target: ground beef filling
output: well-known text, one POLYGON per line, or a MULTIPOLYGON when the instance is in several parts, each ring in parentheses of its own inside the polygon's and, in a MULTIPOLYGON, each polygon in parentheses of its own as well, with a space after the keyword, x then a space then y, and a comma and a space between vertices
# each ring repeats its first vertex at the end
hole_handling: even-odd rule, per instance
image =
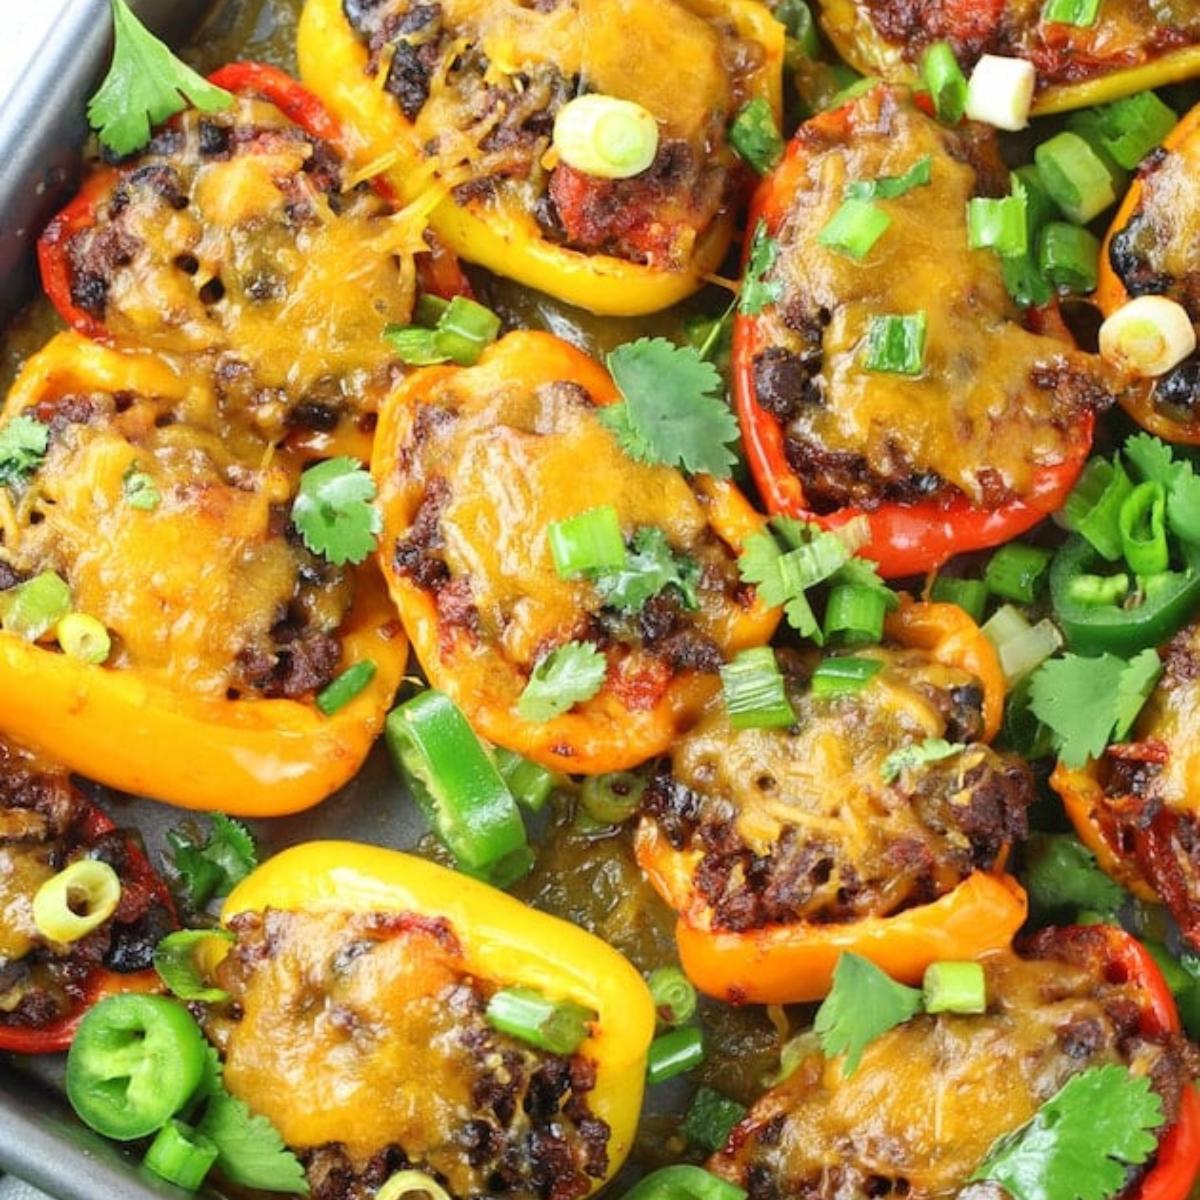
POLYGON ((226 425, 201 403, 174 407, 164 400, 121 391, 50 395, 30 413, 50 428, 45 459, 26 484, 20 511, 27 515, 10 546, 0 540, 0 587, 9 587, 43 571, 55 572, 69 585, 75 605, 103 622, 114 638, 108 666, 164 673, 171 683, 215 695, 298 699, 315 693, 338 674, 341 662, 339 631, 352 602, 352 577, 308 550, 288 520, 293 483, 286 466, 261 464, 267 456, 262 440, 226 425), (130 481, 136 479, 156 497, 145 507, 130 502, 130 481), (207 598, 202 613, 195 610, 196 595, 207 598))
POLYGON ((210 1031, 225 1053, 225 1080, 252 1108, 269 1116, 304 1161, 315 1200, 365 1200, 396 1170, 408 1168, 429 1172, 456 1197, 510 1195, 548 1200, 578 1200, 607 1170, 608 1126, 590 1113, 588 1095, 595 1085, 594 1066, 584 1058, 547 1055, 490 1028, 483 1013, 494 986, 464 973, 458 941, 446 921, 403 914, 292 914, 269 910, 263 917, 247 914, 234 920, 238 941, 219 973, 232 999, 224 1012, 210 1018, 210 1031))
MULTIPOLYGON (((1103 929, 1048 929, 1039 932, 1016 953, 1001 950, 984 959, 988 999, 986 1014, 919 1016, 870 1043, 856 1072, 845 1080, 839 1062, 826 1062, 814 1041, 791 1076, 760 1099, 708 1165, 711 1170, 747 1189, 751 1200, 830 1197, 853 1200, 887 1196, 934 1200, 992 1192, 967 1183, 994 1141, 1020 1126, 1071 1077, 1089 1068, 1115 1063, 1147 1077, 1163 1101, 1166 1128, 1176 1119, 1181 1091, 1194 1073, 1194 1051, 1180 1035, 1145 1035, 1140 1028, 1141 996, 1109 966, 1103 929)), ((1134 1170, 1121 1196, 1132 1195, 1145 1168, 1134 1170)))
POLYGON ((0 910, 5 918, 0 931, 0 1026, 42 1028, 70 1014, 87 997, 89 981, 99 968, 126 974, 151 968, 154 945, 174 927, 174 919, 161 891, 149 886, 144 860, 138 860, 129 836, 119 831, 97 833, 93 825, 95 814, 85 797, 72 785, 65 772, 48 767, 0 739, 0 910), (71 862, 87 856, 109 863, 122 879, 122 896, 114 916, 87 936, 65 947, 51 946, 40 938, 32 919, 32 899, 40 885, 71 862))
POLYGON ((1035 791, 1027 765, 980 744, 982 692, 972 675, 933 662, 920 651, 871 650, 886 665, 860 694, 832 699, 815 699, 806 685, 810 666, 795 659, 787 660, 788 691, 798 720, 787 730, 732 730, 722 711, 714 711, 681 739, 645 793, 641 811, 675 849, 700 852, 692 883, 711 908, 713 924, 736 932, 789 921, 842 922, 890 913, 937 899, 976 869, 992 869, 1006 847, 1026 834, 1026 811, 1035 791), (901 773, 892 783, 884 781, 884 761, 890 753, 931 736, 965 745, 960 754, 901 773))
POLYGON ((500 645, 512 660, 529 664, 550 647, 571 639, 591 641, 605 652, 641 654, 663 679, 682 671, 716 672, 723 660, 719 646, 722 627, 729 614, 747 604, 731 550, 716 536, 686 479, 669 469, 638 464, 622 453, 596 419, 594 405, 582 387, 563 381, 538 388, 534 394, 464 398, 450 394, 419 404, 397 458, 411 489, 409 521, 391 547, 395 571, 433 596, 444 633, 500 645), (674 585, 665 588, 635 612, 619 611, 587 580, 562 580, 554 567, 545 534, 550 523, 603 503, 614 504, 631 547, 636 529, 661 529, 672 549, 695 565, 697 608, 674 585))
MULTIPOLYGON (((1130 296, 1166 295, 1183 305, 1196 325, 1200 326, 1200 263, 1195 252, 1200 233, 1200 135, 1195 134, 1174 151, 1155 150, 1139 168, 1143 188, 1140 202, 1125 226, 1112 237, 1108 250, 1110 265, 1130 296)), ((1171 420, 1190 423, 1200 419, 1200 352, 1194 353, 1154 382, 1153 402, 1157 410, 1171 420)))
MULTIPOLYGON (((749 78, 763 61, 763 48, 713 24, 721 65, 700 86, 717 88, 703 127, 673 131, 668 117, 657 156, 649 168, 632 179, 606 180, 586 175, 564 164, 546 165, 557 111, 582 90, 626 93, 585 76, 588 69, 542 60, 539 52, 522 58, 519 69, 501 68, 489 57, 487 45, 506 46, 503 5, 497 7, 485 19, 458 16, 455 4, 414 3, 410 0, 342 0, 345 18, 368 50, 368 73, 383 76, 382 85, 420 134, 426 156, 441 159, 446 175, 463 179, 454 186, 454 196, 461 205, 482 208, 498 200, 531 213, 543 237, 582 252, 610 255, 661 269, 677 269, 686 264, 699 237, 728 209, 745 181, 742 170, 726 139, 725 128, 741 101, 749 98, 749 78)), ((528 40, 531 21, 555 25, 546 35, 549 45, 561 37, 561 9, 571 7, 581 27, 589 23, 586 0, 548 0, 523 11, 514 41, 528 40)), ((665 24, 701 21, 687 6, 670 3, 654 14, 665 24)), ((624 9, 624 19, 647 20, 641 4, 624 9)), ((582 47, 571 42, 564 53, 585 55, 589 34, 582 34, 582 47)))
POLYGON ((984 54, 1026 58, 1037 66, 1039 86, 1075 83, 1153 60, 1174 49, 1200 42, 1200 17, 1190 0, 1104 0, 1098 20, 1079 28, 1040 20, 1037 15, 1044 6, 1023 0, 978 0, 969 4, 947 0, 857 0, 877 32, 888 41, 902 48, 905 58, 916 65, 929 44, 947 39, 967 70, 984 54))
POLYGON ((1065 340, 1038 332, 1010 300, 996 255, 968 249, 964 212, 971 197, 1005 195, 1010 185, 993 132, 977 125, 947 130, 915 108, 901 89, 879 88, 858 99, 842 127, 803 125, 806 170, 775 233, 776 254, 763 279, 776 298, 759 316, 752 374, 756 402, 782 424, 787 461, 801 481, 808 506, 818 511, 961 497, 989 510, 1012 502, 1035 488, 1039 473, 1072 455, 1084 416, 1112 404, 1113 389, 1093 358, 1075 352, 1065 340), (877 201, 891 223, 861 263, 821 242, 822 235, 839 208, 848 182, 901 176, 927 158, 931 181, 898 197, 877 201), (918 312, 928 319, 923 365, 915 376, 874 370, 865 365, 872 321, 880 315, 918 312))

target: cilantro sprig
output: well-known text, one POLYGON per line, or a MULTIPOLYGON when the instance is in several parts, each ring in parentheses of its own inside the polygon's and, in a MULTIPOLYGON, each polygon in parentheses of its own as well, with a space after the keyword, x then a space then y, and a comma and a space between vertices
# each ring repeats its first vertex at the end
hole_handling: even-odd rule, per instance
POLYGON ((6 486, 10 487, 21 484, 41 465, 48 447, 49 435, 48 426, 25 414, 16 417, 0 429, 0 487, 6 486))
POLYGON ((814 1027, 824 1055, 833 1057, 844 1054, 843 1075, 848 1078, 857 1070, 864 1050, 870 1042, 919 1013, 923 1007, 922 991, 897 983, 867 958, 845 951, 839 957, 834 970, 831 990, 816 1013, 814 1027))
POLYGON ((662 530, 655 527, 642 527, 635 535, 624 566, 597 572, 594 582, 605 605, 626 613, 639 612, 648 601, 670 588, 676 592, 685 608, 693 611, 699 607, 698 588, 700 577, 700 567, 692 558, 674 553, 662 530))
POLYGON ((880 765, 880 773, 885 783, 894 783, 906 772, 922 766, 948 759, 962 753, 967 747, 961 743, 952 743, 942 738, 932 737, 900 748, 890 753, 880 765))
POLYGON ((1145 1076, 1134 1076, 1123 1066, 1111 1064, 1091 1068, 1072 1077, 1024 1126, 996 1141, 970 1181, 993 1181, 1015 1200, 1109 1200, 1127 1185, 1129 1168, 1144 1164, 1159 1145, 1155 1133, 1165 1121, 1162 1103, 1145 1076))
POLYGON ((606 358, 608 368, 623 400, 603 408, 599 414, 601 422, 614 433, 623 451, 635 460, 678 467, 692 474, 708 474, 718 478, 728 478, 737 459, 731 448, 738 439, 738 425, 724 398, 724 385, 717 369, 690 346, 677 346, 663 338, 642 338, 615 348, 606 358))
POLYGON ((1023 864, 1020 875, 1029 895, 1031 907, 1041 920, 1061 916, 1072 921, 1080 910, 1088 910, 1112 918, 1127 898, 1127 893, 1100 869, 1093 854, 1074 836, 1067 834, 1033 834, 1023 848, 1023 864))
POLYGON ((594 643, 573 641, 556 648, 538 660, 518 701, 518 713, 523 719, 534 722, 544 722, 565 713, 576 704, 592 698, 603 685, 607 670, 607 660, 594 643))
POLYGON ((200 910, 213 898, 225 895, 258 865, 258 852, 252 835, 242 823, 218 812, 212 814, 210 831, 205 837, 193 823, 169 830, 166 835, 170 853, 170 862, 177 884, 177 890, 185 906, 191 910, 200 910))
POLYGON ((1126 441, 1122 453, 1145 481, 1161 483, 1166 493, 1166 513, 1168 528, 1183 541, 1200 542, 1200 480, 1191 461, 1177 455, 1170 445, 1147 433, 1139 433, 1126 441))
POLYGON ((768 234, 765 221, 760 219, 753 233, 738 302, 740 312, 749 315, 758 315, 768 306, 778 302, 782 294, 782 282, 765 278, 778 261, 779 250, 777 241, 768 234))
POLYGON ((227 109, 233 102, 232 94, 210 83, 174 56, 168 47, 145 28, 123 0, 110 0, 114 25, 114 47, 111 67, 101 86, 89 102, 87 114, 90 125, 97 130, 102 145, 119 155, 127 155, 143 147, 150 139, 152 127, 184 109, 188 102, 205 113, 227 109))
POLYGON ((1044 662, 1031 677, 1029 688, 1029 709, 1052 733, 1061 761, 1073 769, 1102 754, 1109 742, 1125 739, 1163 670, 1156 651, 1147 648, 1128 661, 1107 653, 1095 658, 1070 653, 1044 662))
POLYGON ((376 495, 376 486, 373 479, 357 460, 342 455, 306 469, 302 474, 298 492, 292 507, 292 520, 308 549, 337 565, 361 563, 375 548, 382 525, 381 515, 372 503, 376 495))

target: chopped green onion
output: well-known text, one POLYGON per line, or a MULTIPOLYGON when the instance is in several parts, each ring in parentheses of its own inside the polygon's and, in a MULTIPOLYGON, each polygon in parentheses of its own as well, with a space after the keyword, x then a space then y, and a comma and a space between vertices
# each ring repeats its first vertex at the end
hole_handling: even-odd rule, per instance
POLYGON ((888 594, 885 589, 854 584, 839 584, 831 589, 825 611, 824 632, 827 639, 840 635, 841 642, 847 645, 876 644, 882 640, 884 622, 888 608, 888 594))
POLYGON ((910 375, 920 375, 923 369, 927 324, 926 312, 920 311, 914 314, 873 316, 868 329, 864 365, 870 371, 910 375))
POLYGON ((202 947, 212 948, 213 943, 232 943, 235 935, 226 929, 188 929, 175 931, 160 940, 155 948, 153 958, 154 969, 172 994, 182 1000, 218 1003, 228 999, 228 993, 205 982, 205 974, 197 960, 202 947))
POLYGON ((767 645, 742 650, 732 661, 719 668, 724 701, 730 724, 734 729, 787 727, 794 723, 795 715, 788 698, 784 679, 779 670, 773 649, 767 645))
POLYGON ((1022 199, 1025 205, 1029 244, 1033 246, 1037 234, 1044 226, 1058 216, 1058 209, 1046 188, 1036 164, 1028 163, 1014 170, 1010 176, 1012 194, 1022 199))
POLYGON ((602 505, 550 524, 547 531, 552 556, 559 576, 564 579, 578 578, 591 572, 624 567, 627 558, 626 549, 616 508, 611 505, 602 505))
POLYGON ((1085 573, 1071 577, 1067 585, 1067 593, 1070 599, 1078 603, 1090 606, 1098 606, 1110 604, 1120 605, 1128 595, 1130 584, 1129 575, 1122 573, 1106 576, 1085 573))
POLYGON ((784 25, 788 35, 798 43, 800 52, 807 58, 816 58, 820 51, 819 34, 810 8, 805 0, 781 0, 773 9, 775 18, 784 25))
POLYGON ((938 574, 930 591, 930 598, 935 601, 955 604, 967 612, 976 623, 982 622, 989 593, 987 584, 982 580, 958 578, 938 574))
POLYGON ((403 1169, 391 1175, 375 1194, 373 1200, 401 1200, 405 1197, 416 1194, 422 1196, 426 1200, 453 1200, 449 1192, 429 1173, 413 1169, 403 1169))
POLYGON ((986 1011, 987 1004, 985 974, 981 964, 973 961, 943 961, 930 964, 924 974, 922 986, 925 1012, 932 1014, 944 1012, 962 1014, 980 1014, 986 1011))
POLYGON ((701 1030, 694 1026, 685 1026, 671 1031, 654 1039, 650 1046, 647 1061, 647 1080, 650 1085, 656 1085, 693 1069, 703 1061, 705 1055, 701 1030))
POLYGON ((215 1143, 204 1134, 176 1119, 170 1119, 158 1132, 146 1153, 144 1161, 146 1168, 168 1182, 188 1191, 197 1190, 218 1158, 218 1149, 215 1143))
POLYGON ((741 108, 729 128, 729 141, 738 155, 753 167, 758 174, 765 175, 780 161, 784 151, 784 143, 776 122, 770 103, 763 97, 756 97, 741 108))
POLYGON ((967 96, 967 82, 949 42, 942 41, 932 44, 925 52, 921 61, 921 80, 932 98, 938 119, 947 124, 957 124, 965 112, 967 96))
POLYGON ((856 693, 862 690, 882 669, 883 663, 878 659, 849 656, 834 656, 825 659, 818 665, 811 678, 811 689, 814 696, 824 698, 856 693))
POLYGON ((55 944, 71 944, 88 935, 106 922, 116 910, 122 896, 122 883, 115 870, 108 863, 95 859, 81 857, 41 883, 33 897, 30 910, 34 927, 43 938, 55 944))
POLYGON ((1007 131, 1017 131, 1025 128, 1028 124, 1036 82, 1036 72, 1032 63, 1024 59, 988 54, 984 54, 976 62, 968 82, 965 111, 968 118, 986 123, 1007 131))
POLYGON ((498 991, 491 997, 486 1010, 486 1019, 492 1027, 547 1052, 559 1055, 573 1055, 588 1037, 590 1023, 596 1019, 596 1013, 573 1001, 551 1001, 543 994, 531 988, 513 987, 498 991))
POLYGON ((820 244, 857 260, 863 259, 891 224, 891 217, 871 201, 846 198, 818 236, 820 244))
POLYGON ((695 1014, 698 1003, 697 992, 682 970, 673 965, 656 969, 650 973, 647 983, 659 1019, 665 1026, 679 1026, 690 1020, 695 1014))
POLYGON ((1102 357, 1142 377, 1152 378, 1165 374, 1193 353, 1197 346, 1197 336, 1189 312, 1178 302, 1164 295, 1148 294, 1135 297, 1107 317, 1099 330, 1099 348, 1102 357))
POLYGON ((1049 619, 1044 619, 1032 626, 1021 612, 1012 605, 1003 605, 982 627, 982 631, 992 643, 997 653, 1006 682, 1010 687, 1022 679, 1059 649, 1063 643, 1061 633, 1049 619))
POLYGON ((980 197, 969 199, 967 206, 967 232, 969 249, 991 249, 1004 258, 1024 255, 1028 248, 1028 228, 1025 202, 1019 195, 1011 195, 1000 199, 980 197))
POLYGON ((564 163, 583 174, 606 179, 624 179, 640 174, 654 162, 659 144, 658 123, 652 113, 636 102, 598 93, 588 93, 575 97, 560 108, 554 122, 553 145, 564 163))
POLYGON ((1050 283, 1060 289, 1084 296, 1095 290, 1098 278, 1100 242, 1094 235, 1084 228, 1064 222, 1051 222, 1042 230, 1038 240, 1038 266, 1050 283))
POLYGON ((1035 160, 1046 189, 1067 218, 1079 226, 1088 223, 1111 205, 1117 199, 1113 179, 1104 161, 1092 146, 1077 133, 1066 129, 1038 146, 1035 152, 1035 160))
POLYGON ((1054 555, 1051 550, 1022 543, 1015 542, 1002 546, 992 557, 985 571, 984 580, 992 594, 1024 604, 1033 604, 1054 555))
POLYGON ((161 501, 161 496, 154 479, 134 462, 130 464, 122 478, 122 489, 125 500, 133 508, 145 511, 152 511, 157 508, 161 501))
POLYGON ((697 1166, 688 1164, 678 1164, 657 1169, 643 1178, 623 1196, 620 1200, 746 1200, 747 1191, 697 1166))
POLYGON ((1161 483, 1149 481, 1137 485, 1121 506, 1118 523, 1123 554, 1132 573, 1142 577, 1158 575, 1166 571, 1170 564, 1165 525, 1165 490, 1161 483))
POLYGON ((373 660, 365 659, 353 664, 340 674, 318 693, 315 698, 316 707, 326 716, 332 716, 352 701, 371 683, 377 672, 377 665, 373 660))
POLYGON ((497 882, 530 861, 524 826, 517 805, 493 761, 457 707, 443 692, 428 688, 392 711, 386 720, 386 739, 394 762, 408 783, 408 790, 462 870, 497 882))
POLYGON ((1061 23, 1079 27, 1093 26, 1098 18, 1101 0, 1046 0, 1041 16, 1043 22, 1061 23))
POLYGON ((111 638, 104 624, 94 617, 81 613, 68 613, 55 624, 55 637, 60 647, 67 656, 92 665, 100 665, 108 659, 112 647, 111 638))
POLYGON ((0 627, 33 642, 39 640, 70 612, 71 606, 70 590, 65 581, 52 571, 46 571, 0 593, 0 627))
POLYGON ((450 301, 434 294, 423 291, 418 297, 415 304, 413 314, 413 324, 430 329, 435 329, 449 305, 450 301))
POLYGON ((873 76, 858 77, 849 67, 839 64, 832 69, 836 78, 848 78, 849 82, 828 99, 824 107, 828 110, 836 109, 857 99, 880 84, 880 78, 873 76))
POLYGON ((883 176, 870 180, 853 180, 845 186, 845 196, 863 200, 897 198, 917 187, 926 186, 930 183, 932 174, 932 158, 929 154, 922 156, 909 170, 898 176, 883 176))
POLYGON ((1165 138, 1177 122, 1177 114, 1152 91, 1142 91, 1087 112, 1088 122, 1071 126, 1097 145, 1120 167, 1130 171, 1165 138))
POLYGON ((440 346, 436 330, 414 326, 405 327, 391 324, 385 328, 383 336, 399 360, 407 365, 418 366, 432 365, 447 362, 449 357, 440 346))
POLYGON ((585 777, 580 789, 580 802, 587 815, 598 824, 607 826, 621 824, 635 814, 647 785, 646 778, 633 772, 616 772, 603 775, 585 777))
POLYGON ((832 531, 832 536, 820 537, 786 552, 777 561, 782 588, 789 594, 801 592, 828 578, 845 563, 851 553, 838 536, 836 531, 832 531))
POLYGON ((1081 476, 1069 496, 1062 512, 1063 520, 1068 529, 1079 533, 1106 560, 1113 562, 1121 558, 1122 548, 1118 521, 1121 508, 1134 487, 1119 459, 1113 461, 1094 457, 1087 464, 1081 476))
POLYGON ((696 1092, 680 1127, 689 1144, 710 1153, 717 1151, 724 1146, 733 1128, 746 1114, 746 1108, 736 1101, 724 1096, 713 1088, 703 1085, 696 1092))
POLYGON ((501 319, 492 311, 465 296, 455 295, 439 318, 437 329, 438 342, 443 352, 456 364, 469 366, 477 362, 486 346, 495 341, 501 329, 501 319))
POLYGON ((541 765, 505 748, 497 748, 494 752, 494 757, 501 776, 517 802, 532 812, 540 812, 556 786, 556 776, 541 765))

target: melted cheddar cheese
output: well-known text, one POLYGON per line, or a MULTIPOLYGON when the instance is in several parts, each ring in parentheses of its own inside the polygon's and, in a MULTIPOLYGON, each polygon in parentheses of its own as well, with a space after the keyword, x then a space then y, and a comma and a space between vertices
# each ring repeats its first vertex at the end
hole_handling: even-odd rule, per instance
POLYGON ((682 474, 671 468, 640 463, 623 454, 581 387, 564 384, 529 389, 509 380, 492 390, 456 388, 453 376, 423 400, 444 415, 434 431, 419 439, 403 483, 414 513, 434 480, 449 488, 438 522, 439 551, 453 580, 466 582, 482 636, 498 645, 511 662, 530 665, 544 649, 586 632, 589 615, 599 612, 602 602, 593 582, 560 578, 551 555, 547 529, 552 523, 604 504, 614 506, 627 541, 639 528, 660 528, 675 552, 692 557, 702 565, 698 612, 686 615, 696 629, 723 645, 736 612, 731 599, 738 582, 734 556, 709 530, 704 502, 682 474))
MULTIPOLYGON (((845 138, 812 137, 805 170, 778 233, 779 257, 771 278, 783 291, 778 306, 763 316, 764 344, 806 354, 796 322, 813 330, 820 347, 816 397, 797 403, 786 428, 790 440, 816 448, 816 454, 859 459, 881 480, 899 482, 930 476, 991 507, 1000 498, 1027 493, 1039 469, 1061 464, 1070 451, 1077 413, 1033 377, 1037 372, 1084 364, 1061 340, 1027 331, 1006 289, 999 259, 992 251, 967 249, 966 213, 978 181, 959 132, 947 130, 912 106, 900 92, 876 88, 855 103, 845 138), (931 181, 898 197, 874 201, 891 222, 865 258, 858 260, 821 243, 821 236, 842 204, 848 183, 902 175, 925 157, 931 162, 931 181), (923 368, 913 376, 867 369, 864 359, 871 322, 882 314, 925 314, 927 325, 923 368)), ((803 482, 808 467, 793 459, 803 482)))
MULTIPOLYGON (((573 1142, 575 1118, 528 1111, 521 1105, 531 1078, 548 1063, 563 1063, 489 1029, 482 1010, 494 986, 465 975, 455 935, 444 922, 401 916, 267 912, 262 920, 239 918, 239 944, 219 968, 218 976, 237 1004, 236 1018, 214 1017, 209 1029, 224 1053, 224 1081, 252 1110, 269 1118, 289 1146, 304 1152, 337 1143, 357 1171, 385 1148, 398 1147, 417 1167, 435 1171, 455 1196, 485 1195, 493 1151, 474 1163, 464 1132, 473 1121, 493 1129, 515 1156, 533 1162, 532 1141, 541 1136, 573 1142), (496 1102, 497 1092, 512 1096, 512 1107, 496 1102)), ((575 1145, 576 1169, 587 1166, 587 1153, 575 1145)), ((583 1089, 574 1098, 584 1106, 583 1089)))
POLYGON ((96 207, 95 224, 74 235, 69 245, 75 302, 91 311, 119 341, 176 354, 205 354, 215 361, 218 387, 265 428, 276 433, 297 402, 319 403, 333 409, 372 410, 391 377, 392 356, 380 334, 387 323, 408 324, 414 294, 413 253, 424 249, 422 219, 411 214, 391 216, 385 203, 364 185, 344 191, 340 163, 331 148, 304 135, 268 102, 240 96, 229 111, 205 116, 190 110, 163 132, 133 166, 122 169, 96 207))
POLYGON ((1107 1063, 1123 1063, 1134 1075, 1155 1077, 1170 1064, 1170 1046, 1142 1038, 1130 1027, 1121 985, 1107 983, 1100 967, 1049 959, 1024 959, 1004 950, 984 959, 988 1000, 987 1014, 919 1016, 871 1041, 856 1072, 846 1080, 841 1059, 825 1060, 811 1035, 810 1049, 790 1077, 762 1098, 708 1166, 720 1175, 744 1185, 751 1170, 771 1189, 762 1195, 802 1196, 826 1191, 846 1200, 860 1200, 889 1191, 916 1200, 947 1200, 960 1194, 996 1139, 1020 1126, 1074 1074, 1107 1063))
POLYGON ((949 891, 977 866, 989 867, 1004 844, 1024 827, 1024 808, 1033 795, 1025 768, 977 742, 980 692, 973 675, 931 660, 923 651, 863 648, 855 655, 879 660, 883 667, 860 692, 833 698, 814 697, 798 664, 792 663, 787 687, 797 721, 787 729, 734 729, 719 702, 671 749, 670 774, 652 783, 643 808, 678 848, 691 847, 701 858, 695 879, 714 910, 714 923, 750 926, 784 920, 847 919, 855 915, 887 915, 918 899, 927 900, 949 891), (963 742, 962 752, 887 779, 885 765, 889 755, 932 738, 963 742))

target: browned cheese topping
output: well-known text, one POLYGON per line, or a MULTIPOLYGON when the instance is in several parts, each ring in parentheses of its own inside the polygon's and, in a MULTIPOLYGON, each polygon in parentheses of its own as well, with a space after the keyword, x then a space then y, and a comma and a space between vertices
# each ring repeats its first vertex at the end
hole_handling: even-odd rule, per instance
POLYGON ((96 825, 96 813, 63 772, 0 738, 0 1024, 41 1028, 69 1014, 85 996, 89 978, 98 967, 124 973, 149 969, 155 943, 173 928, 174 920, 158 896, 148 892, 142 871, 129 878, 130 846, 126 835, 116 830, 103 832, 96 825), (86 856, 106 861, 123 879, 122 897, 114 916, 85 937, 69 945, 50 944, 39 933, 33 919, 33 899, 40 886, 73 861, 86 856))
POLYGON ((1027 330, 1004 284, 999 257, 990 251, 967 249, 966 212, 972 196, 1007 194, 1009 177, 997 158, 994 135, 981 127, 945 128, 913 107, 902 89, 874 89, 855 103, 842 136, 802 128, 807 170, 778 231, 779 259, 767 278, 781 289, 779 304, 763 313, 763 346, 754 364, 757 400, 785 424, 787 455, 816 509, 904 500, 955 490, 990 508, 1028 493, 1039 469, 1056 466, 1069 456, 1082 412, 1110 401, 1088 356, 1076 353, 1063 339, 1027 330), (821 243, 821 235, 841 206, 848 183, 903 175, 928 156, 931 181, 898 197, 873 202, 891 219, 888 228, 861 261, 821 243), (925 313, 927 325, 923 370, 916 376, 869 370, 864 363, 868 332, 875 316, 925 313))
POLYGON ((411 225, 390 220, 388 206, 365 184, 352 186, 333 148, 306 135, 267 101, 239 97, 230 110, 206 116, 190 110, 159 132, 135 162, 122 167, 98 200, 94 226, 80 231, 69 241, 73 303, 103 322, 118 340, 174 354, 203 354, 212 360, 223 397, 274 435, 287 422, 330 429, 343 411, 373 410, 389 384, 391 355, 380 335, 387 322, 408 323, 413 305, 412 253, 425 247, 411 225))
POLYGON ((562 382, 531 389, 499 377, 494 386, 457 387, 452 377, 438 381, 419 407, 401 455, 409 531, 393 546, 397 571, 436 594, 440 618, 450 626, 463 626, 517 665, 530 665, 549 648, 578 637, 643 654, 647 670, 657 661, 676 669, 716 670, 729 629, 744 602, 734 554, 711 532, 704 500, 678 470, 632 461, 600 422, 589 394, 577 384, 562 382), (661 530, 673 552, 698 564, 697 611, 688 611, 674 587, 663 592, 632 617, 607 608, 593 581, 559 577, 546 532, 550 524, 603 504, 615 507, 627 542, 643 529, 661 530))
POLYGON ((287 531, 293 480, 286 468, 273 462, 266 444, 221 427, 208 394, 189 405, 124 392, 48 396, 32 413, 51 427, 46 459, 14 503, 0 491, 0 588, 45 571, 55 571, 70 587, 73 607, 100 620, 113 634, 112 667, 138 669, 175 687, 210 695, 304 696, 336 675, 341 651, 335 635, 349 606, 351 583, 345 573, 308 553, 287 531), (148 508, 130 503, 131 480, 158 495, 148 508))
POLYGON ((1091 1067, 1115 1062, 1148 1079, 1162 1098, 1169 1125, 1190 1073, 1182 1037, 1148 1039, 1139 1030, 1139 998, 1129 985, 1111 979, 1090 930, 1076 928, 1038 933, 1020 957, 1005 950, 984 959, 988 1004, 986 1015, 921 1015, 870 1042, 855 1073, 845 1080, 840 1059, 825 1060, 815 1041, 792 1074, 759 1101, 709 1166, 747 1189, 751 1200, 815 1200, 826 1195, 851 1200, 888 1196, 919 1200, 1001 1196, 1000 1190, 966 1184, 996 1139, 1020 1126, 1071 1077, 1091 1067))
POLYGON ((225 1055, 224 1079, 232 1092, 269 1119, 305 1161, 315 1200, 365 1200, 393 1171, 409 1165, 432 1174, 456 1197, 511 1195, 549 1200, 578 1200, 605 1171, 608 1127, 589 1113, 587 1095, 594 1085, 594 1066, 583 1058, 548 1055, 491 1029, 483 1013, 495 985, 466 974, 455 935, 446 921, 404 914, 268 913, 236 917, 237 944, 217 972, 233 1003, 226 1014, 211 1019, 209 1031, 225 1055))
POLYGON ((938 898, 977 868, 991 868, 1007 844, 1023 836, 1034 784, 1021 760, 993 751, 977 741, 982 727, 980 686, 971 674, 933 662, 923 651, 880 648, 857 649, 856 656, 876 658, 885 665, 860 693, 830 698, 815 698, 806 686, 810 665, 786 658, 788 689, 797 720, 791 729, 733 729, 719 704, 673 747, 669 766, 648 787, 642 810, 673 846, 696 854, 694 886, 711 906, 714 925, 738 931, 792 921, 850 921, 869 915, 881 916, 938 898), (966 745, 961 753, 901 773, 892 783, 885 780, 884 762, 891 753, 931 737, 966 745))
POLYGON ((763 45, 741 35, 723 5, 713 0, 556 0, 531 6, 512 0, 346 0, 343 11, 371 53, 370 66, 411 124, 425 160, 454 188, 456 199, 483 214, 495 200, 535 219, 534 231, 577 250, 611 254, 662 269, 677 269, 688 262, 697 240, 735 199, 739 161, 726 140, 726 125, 751 93, 753 76, 766 63, 763 45), (632 179, 609 181, 583 175, 549 157, 555 115, 578 92, 596 92, 638 102, 657 118, 661 133, 658 155, 649 168, 632 179))

